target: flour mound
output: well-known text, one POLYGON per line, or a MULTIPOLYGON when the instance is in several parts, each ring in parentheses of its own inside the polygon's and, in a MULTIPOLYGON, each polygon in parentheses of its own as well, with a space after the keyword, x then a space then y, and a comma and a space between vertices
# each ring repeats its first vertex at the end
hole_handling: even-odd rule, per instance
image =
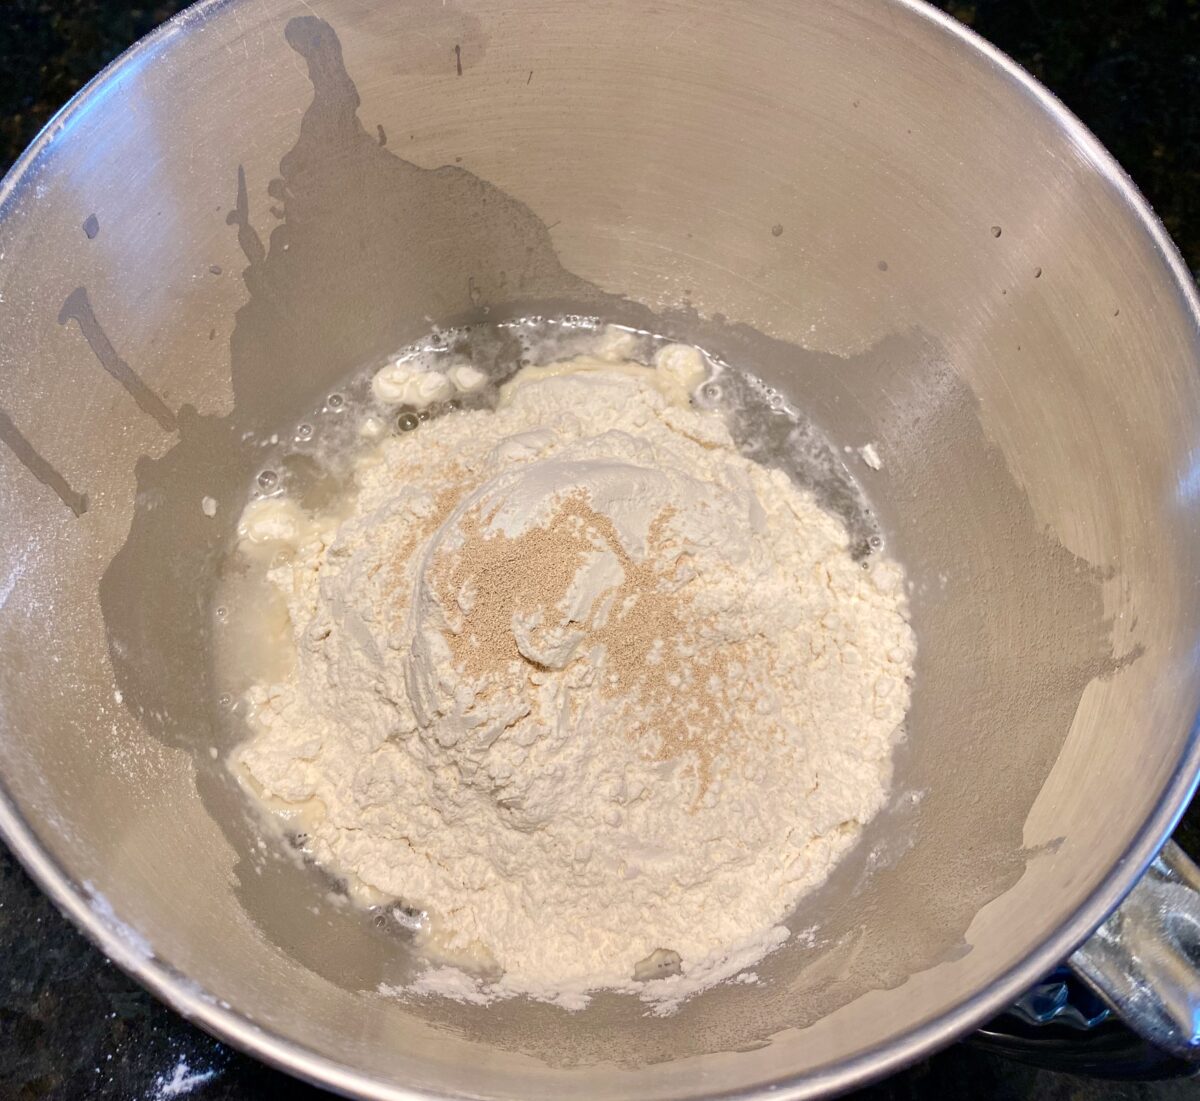
MULTIPOLYGON (((293 532, 291 559, 267 575, 287 600, 297 657, 289 677, 251 691, 253 735, 235 757, 248 786, 271 806, 303 813, 310 854, 366 902, 397 900, 429 915, 416 940, 431 966, 402 996, 443 995, 479 1002, 523 994, 577 1009, 599 988, 633 991, 666 1013, 696 989, 739 975, 788 936, 781 923, 802 895, 821 883, 887 799, 892 751, 907 709, 914 648, 899 566, 880 556, 865 567, 851 558, 846 528, 785 476, 739 455, 721 418, 686 406, 692 360, 674 351, 654 368, 597 360, 526 370, 505 388, 496 411, 454 412, 378 444, 359 460, 353 505, 337 519, 270 515, 271 529, 293 532)), ((252 516, 242 522, 247 540, 258 532, 252 516)))

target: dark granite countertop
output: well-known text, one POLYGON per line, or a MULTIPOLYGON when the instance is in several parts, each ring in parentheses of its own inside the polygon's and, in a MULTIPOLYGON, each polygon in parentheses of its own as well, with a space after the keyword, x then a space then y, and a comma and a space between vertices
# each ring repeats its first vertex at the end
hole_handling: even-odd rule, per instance
MULTIPOLYGON (((77 1101, 82 1098, 220 1101, 323 1096, 220 1044, 179 1018, 105 960, 50 904, 0 845, 0 1101, 77 1101)), ((1116 0, 1106 5, 1083 0, 956 0, 940 5, 1015 57, 1065 101, 1116 155, 1159 212, 1194 272, 1200 272, 1200 0, 1116 0)), ((172 2, 130 5, 110 0, 2 0, 0 15, 0 170, 5 169, 59 106, 118 52, 185 5, 172 2)), ((1103 1083, 1021 1066, 967 1045, 958 1045, 856 1096, 874 1101, 927 1098, 1153 1101, 1200 1097, 1200 1086, 1192 1082, 1103 1083)), ((1193 808, 1178 835, 1193 855, 1200 854, 1200 812, 1193 808)))

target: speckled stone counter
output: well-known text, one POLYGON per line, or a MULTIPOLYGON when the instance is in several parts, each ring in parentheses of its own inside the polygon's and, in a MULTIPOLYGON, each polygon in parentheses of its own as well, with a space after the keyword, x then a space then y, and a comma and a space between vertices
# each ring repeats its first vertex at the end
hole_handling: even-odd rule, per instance
MULTIPOLYGON (((116 969, 60 916, 0 845, 0 1101, 78 1101, 83 1098, 217 1101, 324 1096, 220 1044, 179 1018, 116 969)), ((1115 153, 1159 212, 1195 272, 1200 271, 1200 0, 1124 0, 1100 6, 1085 0, 980 0, 941 5, 1015 57, 1062 97, 1115 153)), ((131 6, 106 0, 8 0, 0 8, 0 169, 6 168, 59 106, 112 57, 184 5, 172 2, 131 6)), ((855 1096, 866 1100, 975 1097, 981 1101, 1169 1101, 1200 1097, 1196 1082, 1104 1083, 1024 1067, 966 1045, 959 1045, 855 1096)), ((1178 836, 1194 855, 1200 852, 1200 813, 1192 809, 1178 836)))

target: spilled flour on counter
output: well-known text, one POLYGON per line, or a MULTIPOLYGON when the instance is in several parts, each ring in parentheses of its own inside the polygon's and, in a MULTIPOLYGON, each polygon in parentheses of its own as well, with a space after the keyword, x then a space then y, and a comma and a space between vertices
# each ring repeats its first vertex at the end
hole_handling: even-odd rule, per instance
MULTIPOLYGON (((287 601, 287 642, 296 652, 279 676, 250 690, 252 735, 232 762, 254 796, 304 829, 304 851, 346 882, 353 898, 418 913, 416 943, 429 968, 395 996, 446 996, 478 1004, 521 994, 578 1010, 598 988, 634 992, 662 1014, 705 986, 738 976, 789 937, 782 923, 802 895, 819 885, 887 799, 893 747, 907 711, 914 650, 900 568, 884 556, 856 562, 845 526, 785 475, 741 456, 722 417, 688 404, 707 369, 696 349, 668 344, 651 366, 592 356, 522 371, 502 388, 496 409, 455 410, 371 445, 356 459, 353 496, 325 514, 306 514, 288 497, 251 501, 239 524, 245 553, 273 555, 266 581, 287 601)), ((392 364, 375 378, 374 401, 416 407, 481 384, 473 368, 439 374, 422 365, 392 364)))
POLYGON ((160 1076, 156 1078, 154 1085, 153 1101, 162 1101, 187 1095, 197 1088, 211 1081, 217 1073, 215 1070, 194 1071, 185 1060, 181 1059, 176 1065, 170 1078, 160 1076))

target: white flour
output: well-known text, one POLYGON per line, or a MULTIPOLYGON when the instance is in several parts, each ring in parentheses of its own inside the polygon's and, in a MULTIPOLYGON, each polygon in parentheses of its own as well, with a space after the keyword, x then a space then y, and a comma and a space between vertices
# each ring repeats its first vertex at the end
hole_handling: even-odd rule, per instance
MULTIPOLYGON (((901 570, 883 558, 865 568, 850 557, 844 526, 786 478, 737 454, 722 418, 687 407, 686 394, 704 375, 695 350, 673 345, 659 352, 657 369, 593 359, 518 374, 495 412, 456 412, 375 445, 356 467, 357 496, 343 516, 308 517, 286 499, 249 505, 239 526, 247 553, 291 551, 267 576, 286 598, 297 656, 290 674, 252 690, 254 736, 235 755, 240 772, 264 803, 302 823, 311 855, 368 903, 398 900, 429 915, 417 940, 431 966, 403 996, 438 994, 478 1002, 522 994, 579 1009, 599 987, 635 992, 665 1013, 697 989, 736 976, 788 937, 781 923, 801 895, 821 883, 886 799, 893 746, 907 709, 914 642, 905 614, 901 570)), ((449 387, 396 371, 374 389, 377 400, 403 401, 449 387)))

